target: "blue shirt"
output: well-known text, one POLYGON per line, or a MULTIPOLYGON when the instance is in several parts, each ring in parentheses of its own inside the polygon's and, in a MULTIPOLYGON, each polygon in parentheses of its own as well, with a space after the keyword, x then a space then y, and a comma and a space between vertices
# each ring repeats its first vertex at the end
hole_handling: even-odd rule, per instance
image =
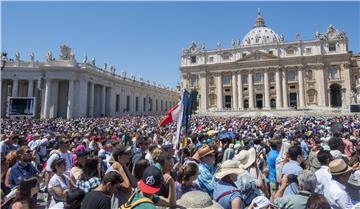
POLYGON ((278 158, 279 152, 276 150, 271 150, 268 154, 267 161, 269 168, 269 173, 268 178, 271 183, 276 183, 276 165, 275 167, 277 156, 278 158))
POLYGON ((213 193, 214 187, 214 181, 213 177, 215 173, 216 169, 216 167, 214 166, 210 166, 205 163, 201 162, 199 168, 200 175, 199 175, 197 179, 199 187, 203 190, 203 191, 208 193, 211 198, 213 193))
MULTIPOLYGON (((291 160, 285 164, 282 169, 282 173, 283 175, 287 174, 291 174, 298 175, 300 171, 302 171, 303 170, 299 163, 296 161, 291 160)), ((290 183, 286 188, 283 196, 289 195, 293 195, 298 193, 299 191, 298 185, 295 183, 290 183)))
POLYGON ((221 180, 215 184, 214 188, 213 199, 215 200, 219 197, 225 192, 232 191, 234 191, 229 194, 224 196, 220 199, 218 203, 225 209, 231 209, 231 203, 234 199, 238 197, 241 198, 241 196, 240 192, 233 190, 238 190, 236 186, 233 184, 221 180))
POLYGON ((301 145, 302 152, 304 159, 305 160, 309 159, 308 158, 309 149, 307 143, 303 140, 302 140, 300 145, 301 145))
POLYGON ((10 187, 11 189, 20 184, 21 181, 29 177, 37 176, 36 175, 37 171, 35 167, 30 163, 27 163, 25 166, 20 164, 19 161, 12 167, 11 166, 10 177, 10 187))

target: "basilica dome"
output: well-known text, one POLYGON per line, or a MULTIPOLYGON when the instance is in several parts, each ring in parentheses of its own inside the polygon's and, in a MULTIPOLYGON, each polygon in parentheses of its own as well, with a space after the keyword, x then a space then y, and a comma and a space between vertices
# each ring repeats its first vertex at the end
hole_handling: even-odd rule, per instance
POLYGON ((265 26, 265 22, 263 17, 259 14, 261 13, 259 11, 256 20, 256 22, 252 30, 248 32, 244 38, 243 37, 242 44, 245 45, 264 44, 278 42, 283 40, 284 39, 275 32, 275 31, 270 28, 265 26))

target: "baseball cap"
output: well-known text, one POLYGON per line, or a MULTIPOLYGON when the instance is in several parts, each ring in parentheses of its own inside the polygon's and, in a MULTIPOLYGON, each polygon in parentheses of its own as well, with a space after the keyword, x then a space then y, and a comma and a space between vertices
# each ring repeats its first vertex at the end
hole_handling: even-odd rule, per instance
POLYGON ((252 200, 253 208, 256 209, 261 209, 266 208, 270 205, 274 207, 276 206, 274 205, 264 196, 259 196, 257 197, 252 200))
POLYGON ((160 170, 154 166, 150 166, 146 168, 144 172, 141 181, 140 179, 139 187, 142 192, 148 194, 153 194, 157 193, 160 189, 162 181, 162 174, 160 170))

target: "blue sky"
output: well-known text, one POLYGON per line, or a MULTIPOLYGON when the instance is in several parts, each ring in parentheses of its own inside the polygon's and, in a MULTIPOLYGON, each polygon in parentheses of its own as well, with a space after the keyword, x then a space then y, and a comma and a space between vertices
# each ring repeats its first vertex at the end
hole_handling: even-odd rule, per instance
POLYGON ((73 50, 79 63, 87 53, 90 61, 95 56, 97 65, 101 68, 106 63, 115 65, 118 73, 123 69, 129 74, 143 76, 145 80, 149 80, 174 87, 179 80, 179 69, 181 49, 189 46, 192 41, 205 44, 206 48, 211 49, 215 48, 217 42, 221 42, 223 47, 230 47, 232 39, 242 39, 254 24, 258 7, 265 19, 265 24, 279 34, 284 34, 286 41, 295 39, 295 33, 300 32, 302 39, 312 39, 316 31, 325 32, 329 24, 333 24, 336 28, 347 32, 349 39, 350 49, 358 54, 360 50, 359 13, 360 5, 358 1, 354 2, 2 2, 1 24, 2 51, 7 51, 10 58, 14 57, 15 52, 20 51, 22 59, 29 60, 29 52, 35 52, 36 59, 43 60, 47 51, 51 50, 56 58, 58 57, 60 44, 67 43, 73 50))

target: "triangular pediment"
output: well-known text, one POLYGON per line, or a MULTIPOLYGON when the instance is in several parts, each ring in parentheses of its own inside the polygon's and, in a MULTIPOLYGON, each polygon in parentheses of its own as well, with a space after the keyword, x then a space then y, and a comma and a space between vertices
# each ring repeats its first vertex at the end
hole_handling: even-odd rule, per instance
POLYGON ((276 59, 277 57, 271 54, 260 51, 257 51, 253 52, 238 60, 237 62, 247 61, 262 60, 276 59))

